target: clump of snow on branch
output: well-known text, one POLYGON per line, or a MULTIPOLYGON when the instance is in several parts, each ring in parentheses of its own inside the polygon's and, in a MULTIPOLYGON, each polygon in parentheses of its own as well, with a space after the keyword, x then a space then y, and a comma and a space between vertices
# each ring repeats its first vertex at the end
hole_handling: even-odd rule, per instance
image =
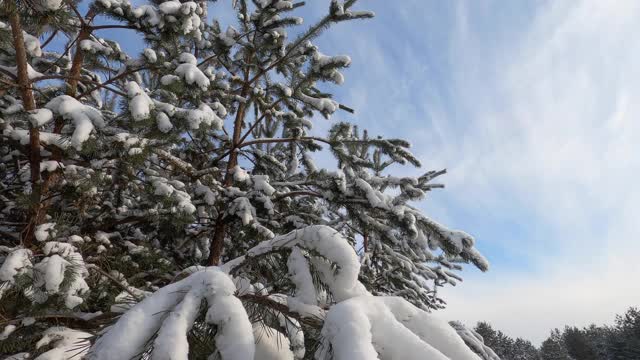
POLYGON ((52 121, 53 119, 53 114, 51 110, 44 108, 42 109, 37 109, 29 113, 30 120, 33 126, 38 127, 46 124, 52 121))
POLYGON ((96 128, 100 129, 105 125, 103 117, 101 113, 93 107, 83 104, 71 96, 65 95, 60 95, 47 103, 46 108, 61 116, 65 119, 73 121, 75 127, 71 139, 72 146, 79 150, 82 148, 82 144, 88 139, 92 131, 96 128))
POLYGON ((129 104, 129 109, 134 120, 137 121, 145 119, 149 117, 151 109, 154 107, 154 103, 151 99, 146 93, 136 82, 131 81, 127 83, 127 93, 130 99, 129 104))
POLYGON ((196 85, 205 91, 208 86, 209 88, 210 81, 208 77, 197 67, 197 60, 192 54, 186 53, 181 54, 179 59, 180 65, 176 68, 175 73, 179 76, 189 85, 196 85))
POLYGON ((83 296, 90 290, 85 280, 88 275, 88 271, 81 255, 73 244, 53 241, 45 242, 42 250, 44 255, 39 262, 34 262, 33 254, 29 249, 17 248, 9 252, 0 268, 0 298, 2 298, 2 293, 15 284, 18 277, 25 274, 32 279, 32 284, 23 290, 24 294, 35 303, 44 303, 53 295, 61 295, 65 308, 72 309, 84 302, 83 296))

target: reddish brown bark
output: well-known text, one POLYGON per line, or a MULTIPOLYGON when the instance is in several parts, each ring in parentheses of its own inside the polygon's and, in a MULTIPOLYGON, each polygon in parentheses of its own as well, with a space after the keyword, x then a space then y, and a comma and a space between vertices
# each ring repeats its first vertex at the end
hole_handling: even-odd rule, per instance
MULTIPOLYGON (((40 148, 39 131, 37 127, 30 126, 30 145, 29 149, 32 189, 32 202, 29 214, 28 224, 22 233, 22 242, 25 247, 30 247, 33 243, 36 228, 43 220, 51 201, 42 202, 42 197, 59 178, 59 173, 50 174, 43 182, 40 175, 40 148)), ((36 108, 35 100, 28 75, 28 63, 19 15, 15 10, 11 15, 10 20, 16 53, 17 73, 24 109, 28 111, 36 108)), ((75 97, 77 93, 77 89, 84 58, 83 53, 79 48, 80 42, 91 35, 91 27, 83 21, 81 30, 78 36, 76 48, 68 78, 66 94, 75 97)), ((64 125, 62 118, 56 118, 54 128, 54 133, 60 133, 64 125)), ((52 151, 52 160, 62 161, 62 152, 56 148, 52 151)), ((87 14, 86 18, 92 18, 94 14, 93 8, 87 14)))
MULTIPOLYGON (((67 77, 67 83, 66 94, 73 97, 77 97, 77 90, 83 63, 84 63, 84 54, 79 47, 82 40, 88 39, 91 34, 92 30, 88 23, 83 22, 76 43, 76 48, 69 73, 67 77)), ((60 178, 60 172, 55 172, 48 175, 43 182, 40 190, 41 194, 47 194, 50 188, 56 185, 60 178)), ((50 199, 41 203, 35 218, 36 225, 43 221, 47 211, 51 204, 53 199, 50 199)), ((61 133, 65 123, 61 117, 56 117, 53 132, 57 134, 61 133)), ((54 147, 52 153, 51 159, 57 161, 62 161, 63 155, 61 149, 54 147)), ((95 11, 91 8, 85 17, 90 20, 94 15, 95 11)))
MULTIPOLYGON (((66 94, 75 97, 77 93, 77 89, 84 58, 84 54, 80 47, 81 41, 88 39, 92 31, 92 27, 87 23, 83 22, 76 42, 76 48, 69 73, 69 80, 67 84, 66 94)), ((94 11, 92 7, 84 18, 91 19, 94 15, 94 11)))
MULTIPOLYGON (((29 247, 32 245, 35 232, 35 228, 38 224, 38 213, 41 206, 40 200, 41 196, 40 159, 40 138, 38 128, 30 124, 29 131, 29 159, 31 174, 32 190, 28 224, 22 233, 22 242, 25 247, 29 247)), ((17 79, 24 110, 28 111, 36 109, 34 96, 32 91, 31 84, 28 74, 28 63, 20 17, 15 8, 10 15, 10 22, 12 30, 13 43, 16 55, 17 75, 17 79)))
MULTIPOLYGON (((233 176, 232 171, 236 166, 238 162, 238 147, 241 141, 241 136, 242 126, 246 113, 246 101, 239 104, 238 109, 234 123, 234 129, 232 141, 232 147, 230 153, 224 180, 224 186, 229 188, 233 183, 233 176)), ((226 229, 226 222, 224 218, 224 209, 219 209, 219 214, 217 218, 211 243, 208 261, 208 266, 219 265, 224 245, 224 240, 226 229)), ((250 89, 249 85, 246 81, 241 92, 241 96, 246 98, 250 89)))

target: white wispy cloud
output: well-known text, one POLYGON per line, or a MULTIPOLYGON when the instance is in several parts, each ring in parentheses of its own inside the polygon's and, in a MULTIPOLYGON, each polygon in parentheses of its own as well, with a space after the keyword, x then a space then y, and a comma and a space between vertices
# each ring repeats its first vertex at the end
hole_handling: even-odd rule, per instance
POLYGON ((640 274, 635 255, 640 248, 635 240, 640 233, 635 224, 638 213, 635 179, 640 173, 636 142, 640 139, 639 108, 629 100, 639 89, 640 52, 628 45, 628 36, 638 31, 638 3, 634 1, 607 3, 595 1, 548 2, 537 9, 532 22, 512 30, 520 34, 514 43, 501 44, 501 52, 486 58, 469 51, 466 45, 478 40, 476 28, 462 27, 467 32, 457 34, 453 51, 459 52, 460 66, 486 68, 492 78, 481 76, 458 79, 455 91, 473 118, 468 131, 469 141, 454 154, 450 190, 454 197, 466 188, 472 193, 463 195, 498 217, 504 216, 505 204, 516 204, 531 211, 534 217, 522 220, 543 224, 549 230, 534 237, 524 233, 503 243, 504 247, 522 247, 535 265, 535 271, 529 274, 498 267, 495 273, 475 278, 475 284, 462 286, 460 291, 451 291, 448 314, 472 321, 487 319, 511 333, 540 342, 552 327, 611 322, 614 314, 640 302, 640 288, 634 279, 640 274), (499 98, 492 101, 475 102, 478 89, 486 96, 499 98), (473 91, 464 90, 467 83, 473 91))

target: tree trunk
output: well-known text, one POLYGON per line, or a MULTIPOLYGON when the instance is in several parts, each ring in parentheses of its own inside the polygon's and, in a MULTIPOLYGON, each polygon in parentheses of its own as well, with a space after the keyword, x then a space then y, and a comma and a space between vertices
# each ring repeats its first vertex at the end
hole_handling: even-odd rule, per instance
MULTIPOLYGON (((40 149, 40 138, 38 128, 29 123, 29 159, 31 174, 32 191, 31 196, 31 202, 27 227, 22 231, 22 242, 23 246, 28 247, 32 245, 36 227, 39 223, 38 214, 41 206, 40 149)), ((13 43, 16 54, 17 78, 24 110, 29 111, 36 109, 35 101, 31 87, 31 83, 28 74, 28 63, 23 34, 19 15, 16 8, 11 12, 10 19, 10 23, 12 30, 13 43)))
MULTIPOLYGON (((67 82, 66 94, 73 97, 77 96, 77 88, 83 63, 84 58, 84 54, 80 47, 80 43, 84 40, 88 39, 91 34, 91 30, 90 25, 86 23, 82 25, 76 41, 76 51, 75 51, 68 77, 70 78, 67 82)), ((93 17, 94 12, 91 8, 85 17, 87 19, 93 17)))
POLYGON ((368 248, 369 238, 367 231, 363 232, 363 247, 364 253, 366 253, 368 252, 368 248))
MULTIPOLYGON (((229 188, 233 183, 233 176, 232 171, 236 166, 238 162, 238 146, 240 145, 242 126, 246 112, 247 103, 243 102, 239 104, 238 109, 234 123, 234 127, 232 147, 227 165, 224 181, 224 186, 229 188)), ((219 209, 218 216, 216 220, 213 237, 211 242, 208 263, 209 266, 216 266, 220 264, 220 258, 223 250, 226 227, 226 222, 224 218, 224 209, 219 209)), ((248 95, 250 88, 247 80, 249 76, 245 76, 245 83, 240 95, 244 98, 248 95)))
MULTIPOLYGON (((84 60, 84 54, 80 48, 80 43, 84 40, 88 39, 91 34, 91 28, 88 23, 83 23, 76 41, 76 50, 71 61, 71 68, 68 75, 67 86, 65 93, 70 96, 74 97, 78 97, 78 83, 80 79, 80 74, 84 60)), ((46 195, 50 188, 56 184, 60 178, 60 172, 49 173, 43 180, 40 190, 40 196, 48 197, 46 195)), ((40 224, 44 218, 53 199, 49 199, 41 203, 36 216, 36 224, 40 224)), ((64 125, 64 121, 61 116, 57 116, 54 123, 53 134, 60 134, 64 125)), ((62 150, 57 147, 54 147, 51 154, 51 159, 55 161, 62 161, 62 150)), ((92 7, 87 13, 85 19, 92 18, 95 12, 92 7)))

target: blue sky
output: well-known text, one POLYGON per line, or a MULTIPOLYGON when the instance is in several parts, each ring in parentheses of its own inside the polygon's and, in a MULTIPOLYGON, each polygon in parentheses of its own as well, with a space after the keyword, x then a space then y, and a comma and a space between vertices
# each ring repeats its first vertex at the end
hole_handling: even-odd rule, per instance
MULTIPOLYGON (((638 222, 640 193, 635 187, 640 170, 637 142, 640 138, 640 104, 632 99, 640 88, 640 50, 633 40, 639 29, 640 2, 632 0, 603 1, 599 0, 519 1, 361 0, 357 7, 377 12, 375 19, 336 26, 315 41, 326 55, 350 54, 353 66, 345 72, 346 83, 333 91, 339 101, 357 110, 355 116, 342 112, 331 119, 352 121, 379 135, 405 138, 413 143, 413 152, 423 161, 424 169, 400 169, 403 174, 416 174, 424 170, 447 168, 449 173, 440 179, 447 188, 432 193, 420 206, 435 220, 475 235, 479 248, 492 263, 491 271, 484 274, 466 267, 464 284, 442 291, 450 305, 441 316, 471 323, 485 319, 509 334, 527 338, 539 344, 553 327, 612 322, 615 314, 640 303, 638 222)), ((327 11, 329 0, 311 0, 302 12, 308 25, 327 11)), ((219 4, 209 8, 214 17, 219 4)))
MULTIPOLYGON (((433 219, 475 235, 479 248, 492 261, 491 271, 483 274, 468 267, 463 274, 466 282, 442 292, 450 306, 441 316, 471 323, 486 319, 510 335, 525 337, 539 344, 554 327, 608 323, 628 307, 640 305, 639 267, 636 255, 639 249, 637 219, 640 194, 635 188, 640 166, 636 143, 640 139, 639 106, 632 100, 640 85, 640 51, 628 41, 638 32, 639 1, 605 2, 596 0, 546 1, 431 1, 419 0, 396 2, 372 0, 359 2, 359 7, 375 11, 377 16, 370 21, 337 26, 316 41, 326 53, 351 55, 353 62, 344 86, 336 92, 343 102, 357 109, 356 116, 341 114, 336 117, 354 121, 375 133, 409 139, 426 169, 448 168, 449 173, 440 179, 448 187, 432 193, 421 205, 433 219)), ((325 1, 312 1, 313 12, 321 13, 325 1)))

